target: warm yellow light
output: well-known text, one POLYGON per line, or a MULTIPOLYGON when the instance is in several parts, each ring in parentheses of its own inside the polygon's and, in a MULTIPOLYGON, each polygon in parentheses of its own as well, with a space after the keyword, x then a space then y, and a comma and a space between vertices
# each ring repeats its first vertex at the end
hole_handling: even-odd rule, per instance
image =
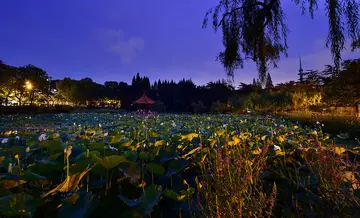
POLYGON ((31 90, 33 87, 34 86, 30 83, 32 82, 26 81, 25 84, 25 88, 29 90, 31 90))

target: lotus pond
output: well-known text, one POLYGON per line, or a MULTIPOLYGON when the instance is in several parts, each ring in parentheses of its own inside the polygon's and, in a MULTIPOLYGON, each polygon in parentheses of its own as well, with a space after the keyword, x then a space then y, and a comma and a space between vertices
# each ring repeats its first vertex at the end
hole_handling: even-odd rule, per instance
POLYGON ((280 118, 244 115, 161 115, 154 117, 137 116, 129 114, 105 114, 86 113, 82 114, 69 114, 26 116, 0 116, 0 215, 8 217, 144 217, 300 217, 359 216, 360 195, 359 184, 359 158, 358 143, 349 147, 339 144, 338 139, 347 139, 347 134, 332 136, 322 132, 320 123, 307 127, 280 118))

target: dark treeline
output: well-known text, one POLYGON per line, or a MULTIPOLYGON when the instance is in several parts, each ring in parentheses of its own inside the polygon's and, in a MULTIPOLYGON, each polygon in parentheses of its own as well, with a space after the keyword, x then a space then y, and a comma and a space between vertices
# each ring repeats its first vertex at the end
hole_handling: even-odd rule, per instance
POLYGON ((58 104, 89 105, 89 102, 100 101, 121 101, 121 108, 129 110, 135 109, 133 102, 144 93, 157 102, 151 107, 156 111, 163 112, 194 112, 198 113, 209 112, 219 113, 229 111, 233 112, 251 110, 270 112, 285 110, 305 110, 314 105, 352 105, 360 103, 360 59, 347 60, 342 63, 341 69, 337 70, 332 66, 327 66, 322 70, 307 70, 304 74, 303 81, 299 82, 292 81, 274 86, 269 73, 264 84, 254 79, 252 84, 240 83, 236 88, 226 80, 213 81, 199 86, 189 79, 183 79, 177 82, 164 80, 152 81, 148 78, 137 73, 132 79, 131 85, 125 82, 108 81, 103 84, 98 84, 88 77, 77 81, 67 77, 62 80, 51 80, 46 71, 32 65, 21 67, 9 66, 0 61, 0 104, 6 106, 12 104, 20 105, 33 104, 58 104))
POLYGON ((76 81, 69 78, 65 78, 56 82, 56 87, 61 98, 70 100, 79 104, 85 101, 90 101, 105 98, 121 100, 121 107, 125 109, 135 109, 133 102, 145 93, 151 98, 157 102, 153 105, 153 109, 158 111, 179 112, 190 112, 194 111, 201 112, 205 112, 211 109, 215 110, 215 105, 219 105, 224 106, 228 102, 229 98, 234 92, 234 88, 224 80, 214 82, 210 82, 206 85, 202 86, 196 86, 193 81, 184 79, 178 82, 173 81, 161 80, 156 81, 151 84, 148 77, 143 77, 138 73, 133 77, 131 85, 124 82, 108 81, 101 85, 94 82, 88 78, 76 81))
POLYGON ((291 81, 284 83, 278 84, 272 88, 269 78, 267 84, 268 88, 263 89, 259 82, 254 81, 252 85, 242 83, 238 92, 239 96, 232 102, 233 108, 249 108, 256 111, 268 112, 289 111, 305 111, 314 108, 324 108, 331 106, 355 106, 360 104, 360 59, 348 60, 343 61, 339 69, 327 64, 323 70, 307 70, 303 73, 303 77, 300 82, 291 81))
POLYGON ((31 65, 16 67, 0 62, 0 105, 6 106, 13 105, 21 106, 32 104, 58 104, 87 105, 91 102, 98 101, 119 100, 121 103, 121 108, 130 110, 136 108, 132 103, 144 93, 157 102, 152 107, 156 111, 179 112, 189 112, 193 111, 200 112, 224 110, 230 97, 234 94, 234 87, 225 80, 210 82, 206 85, 200 86, 195 85, 190 79, 184 79, 178 82, 173 81, 161 80, 155 81, 151 83, 149 77, 141 76, 138 72, 132 79, 131 85, 125 82, 108 81, 103 84, 99 84, 95 82, 90 78, 75 80, 68 77, 61 80, 51 80, 46 71, 38 67, 31 65), (31 87, 27 87, 26 83, 31 83, 31 87))

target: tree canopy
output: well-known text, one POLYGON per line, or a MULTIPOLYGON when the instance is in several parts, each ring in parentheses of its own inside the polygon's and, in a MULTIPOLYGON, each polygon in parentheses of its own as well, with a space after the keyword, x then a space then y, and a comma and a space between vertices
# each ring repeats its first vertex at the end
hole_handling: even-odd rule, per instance
MULTIPOLYGON (((219 0, 218 5, 209 9, 205 16, 203 24, 203 28, 207 27, 209 15, 212 17, 212 25, 216 32, 220 27, 223 35, 223 44, 225 48, 218 56, 218 60, 222 63, 225 68, 227 75, 233 78, 235 69, 243 68, 245 59, 251 59, 256 63, 260 81, 264 84, 266 80, 266 74, 270 63, 276 68, 281 54, 287 56, 287 34, 289 30, 285 22, 286 15, 279 0, 219 0)), ((329 29, 326 46, 330 48, 336 69, 341 66, 341 51, 345 49, 345 35, 347 33, 351 41, 351 48, 354 49, 360 47, 359 20, 359 2, 355 0, 325 0, 325 10, 328 17, 329 29)), ((293 0, 291 1, 300 6, 303 14, 308 11, 312 19, 317 8, 318 10, 317 0, 293 0)))

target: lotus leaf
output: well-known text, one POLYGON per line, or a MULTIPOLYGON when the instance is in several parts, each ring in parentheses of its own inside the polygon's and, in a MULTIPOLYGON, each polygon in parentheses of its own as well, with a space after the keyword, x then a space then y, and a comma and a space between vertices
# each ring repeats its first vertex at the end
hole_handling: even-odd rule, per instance
POLYGON ((133 200, 131 200, 127 198, 122 195, 119 195, 119 198, 125 202, 128 206, 133 207, 137 207, 144 212, 144 214, 150 213, 153 207, 159 202, 162 192, 162 187, 158 185, 150 185, 145 189, 143 194, 141 195, 139 199, 133 200))
POLYGON ((165 170, 160 164, 150 163, 148 165, 147 163, 145 167, 148 172, 152 174, 153 173, 158 176, 161 176, 165 174, 165 170))
POLYGON ((85 174, 91 170, 91 168, 89 168, 84 171, 80 173, 75 174, 67 177, 64 182, 57 186, 57 187, 42 195, 43 198, 51 194, 58 192, 74 192, 74 191, 77 187, 80 181, 85 174))
POLYGON ((34 199, 31 195, 26 194, 22 195, 12 194, 14 195, 10 195, 6 196, 0 198, 0 212, 2 215, 11 216, 25 216, 32 217, 36 209, 36 208, 32 206, 30 202, 34 199))
POLYGON ((121 163, 123 162, 127 162, 127 160, 125 156, 121 155, 110 155, 112 156, 99 157, 93 156, 92 160, 93 159, 96 162, 100 164, 105 168, 107 169, 111 169, 115 167, 121 163))
POLYGON ((76 198, 75 202, 65 202, 61 207, 59 210, 58 217, 61 218, 85 218, 90 216, 92 212, 93 211, 94 211, 99 203, 100 202, 91 195, 93 194, 87 193, 80 195, 76 193, 75 193, 71 196, 76 196, 76 198))

